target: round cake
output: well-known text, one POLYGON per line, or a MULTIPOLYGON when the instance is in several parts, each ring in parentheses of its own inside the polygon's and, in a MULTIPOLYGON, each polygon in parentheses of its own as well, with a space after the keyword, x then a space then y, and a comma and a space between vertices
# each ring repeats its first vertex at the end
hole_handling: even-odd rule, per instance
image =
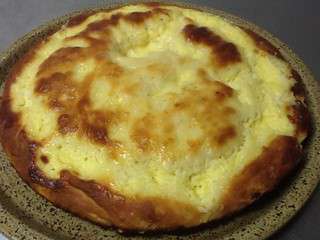
POLYGON ((105 226, 115 226, 122 229, 139 230, 174 229, 181 227, 191 227, 232 214, 250 204, 266 192, 271 191, 298 163, 302 150, 301 144, 308 134, 310 120, 304 99, 305 95, 300 76, 286 61, 280 51, 269 42, 251 30, 240 27, 219 16, 198 10, 162 4, 150 3, 124 6, 115 9, 94 11, 75 16, 57 31, 33 46, 14 66, 6 79, 0 113, 0 137, 2 145, 18 173, 32 188, 54 204, 77 215, 105 226))

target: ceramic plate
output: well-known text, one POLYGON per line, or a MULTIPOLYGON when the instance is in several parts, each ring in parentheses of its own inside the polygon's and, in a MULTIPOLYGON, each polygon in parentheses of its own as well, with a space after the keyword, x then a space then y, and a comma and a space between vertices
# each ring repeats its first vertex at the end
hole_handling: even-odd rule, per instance
MULTIPOLYGON (((187 6, 211 12, 220 15, 234 23, 251 29, 264 37, 280 49, 282 54, 301 75, 307 91, 307 100, 313 121, 313 133, 305 143, 305 154, 296 171, 290 176, 273 192, 265 196, 260 200, 248 208, 230 218, 204 225, 193 229, 177 232, 148 234, 148 238, 161 239, 206 239, 227 240, 244 239, 248 240, 259 239, 265 239, 285 224, 295 215, 309 197, 316 186, 320 177, 320 131, 318 131, 320 124, 320 108, 316 108, 320 103, 320 89, 317 83, 307 68, 291 50, 277 39, 255 25, 244 20, 226 13, 212 9, 208 9, 197 6, 187 5, 187 6)), ((0 148, 0 231, 10 239, 17 239, 51 240, 55 239, 64 240, 74 239, 78 240, 129 239, 143 239, 146 235, 132 234, 126 235, 120 234, 111 229, 106 229, 81 219, 55 207, 33 191, 20 179, 0 148)), ((56 30, 71 17, 84 11, 69 14, 54 20, 36 29, 15 42, 9 49, 0 56, 0 80, 2 86, 8 72, 17 60, 21 56, 37 41, 56 30)), ((116 6, 110 4, 98 9, 104 9, 116 6)), ((185 4, 176 4, 185 6, 185 4)))

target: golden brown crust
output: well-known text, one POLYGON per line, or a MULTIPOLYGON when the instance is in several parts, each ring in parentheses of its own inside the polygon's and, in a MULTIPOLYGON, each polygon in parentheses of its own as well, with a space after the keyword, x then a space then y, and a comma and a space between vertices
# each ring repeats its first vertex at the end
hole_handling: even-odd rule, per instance
POLYGON ((306 93, 301 76, 300 75, 296 70, 292 69, 291 72, 291 78, 295 80, 295 83, 291 90, 294 94, 294 96, 298 98, 302 98, 303 99, 300 99, 304 101, 306 94, 306 93))
POLYGON ((84 193, 80 190, 71 186, 67 183, 65 183, 64 187, 58 189, 52 190, 37 184, 32 184, 32 187, 39 193, 51 202, 56 206, 62 208, 75 214, 85 219, 87 219, 102 225, 107 226, 111 225, 108 214, 106 212, 103 208, 96 204, 96 202, 90 198, 84 193))
MULTIPOLYGON (((291 68, 291 77, 295 82, 291 90, 295 96, 296 100, 295 104, 287 108, 289 120, 296 126, 295 135, 298 139, 303 139, 310 133, 311 127, 311 119, 305 100, 306 93, 303 84, 301 77, 297 71, 291 68)), ((258 48, 265 52, 274 56, 284 61, 286 61, 279 49, 266 39, 251 30, 241 27, 252 39, 258 48)))
POLYGON ((26 139, 26 135, 23 129, 20 124, 20 115, 12 112, 10 104, 11 104, 11 98, 10 93, 12 85, 25 66, 31 61, 35 54, 36 50, 43 42, 38 42, 18 61, 10 71, 5 83, 4 91, 3 93, 0 111, 0 138, 2 145, 4 149, 8 154, 11 159, 15 159, 19 164, 13 163, 16 168, 17 172, 29 183, 31 179, 28 172, 28 166, 31 164, 29 160, 34 153, 33 151, 37 143, 30 141, 26 139))
POLYGON ((242 28, 252 39, 258 48, 280 59, 285 61, 285 60, 279 49, 276 47, 266 39, 249 29, 245 28, 242 28))
POLYGON ((311 117, 309 112, 307 108, 306 99, 305 100, 306 93, 301 77, 298 72, 293 69, 291 71, 291 78, 295 80, 295 83, 291 90, 295 96, 296 100, 294 105, 288 107, 287 112, 288 110, 288 117, 291 122, 296 126, 295 134, 297 138, 302 139, 304 138, 310 133, 311 129, 311 117))
POLYGON ((82 23, 89 17, 93 14, 92 12, 88 11, 89 12, 82 13, 75 16, 68 20, 67 27, 73 27, 81 24, 82 23))
POLYGON ((295 104, 291 106, 288 107, 288 117, 291 122, 296 126, 295 132, 295 136, 299 139, 303 139, 304 138, 310 133, 311 129, 311 119, 310 114, 304 102, 297 100, 295 104))
POLYGON ((200 215, 197 210, 190 206, 189 205, 180 203, 173 200, 156 198, 139 198, 139 196, 129 198, 113 192, 109 190, 107 186, 103 186, 92 181, 85 181, 81 180, 74 175, 67 171, 63 171, 61 174, 61 180, 67 182, 72 186, 83 191, 88 196, 92 198, 99 206, 103 207, 108 214, 112 223, 115 225, 125 229, 144 229, 169 228, 181 226, 190 226, 198 224, 200 215))
POLYGON ((280 181, 284 177, 295 167, 301 155, 302 150, 296 138, 287 136, 279 136, 272 141, 263 151, 259 157, 244 168, 238 175, 234 177, 230 185, 221 201, 222 208, 220 216, 224 216, 243 208, 253 202, 263 194, 272 190, 280 181))

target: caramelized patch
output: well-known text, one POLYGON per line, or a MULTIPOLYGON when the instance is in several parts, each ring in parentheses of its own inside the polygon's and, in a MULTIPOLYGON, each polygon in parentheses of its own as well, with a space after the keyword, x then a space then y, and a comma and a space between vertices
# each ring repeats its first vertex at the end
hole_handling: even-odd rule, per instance
POLYGON ((37 74, 37 77, 46 77, 49 75, 51 75, 56 72, 65 73, 67 72, 73 67, 87 57, 86 51, 84 48, 78 47, 67 47, 59 49, 51 55, 40 65, 39 70, 37 74))
POLYGON ((190 151, 193 153, 194 153, 198 152, 201 147, 203 143, 203 142, 202 138, 201 140, 199 139, 195 139, 197 140, 188 140, 188 142, 187 142, 189 146, 190 151))
POLYGON ((304 138, 311 130, 311 117, 306 105, 305 100, 306 92, 303 83, 302 79, 298 72, 293 69, 291 71, 291 76, 295 81, 295 83, 291 89, 291 90, 296 98, 295 104, 287 107, 288 117, 289 120, 296 126, 295 135, 299 138, 304 138))
POLYGON ((63 114, 59 116, 58 121, 59 131, 61 134, 65 134, 75 132, 78 130, 78 124, 76 120, 71 115, 67 114, 63 114))
POLYGON ((233 104, 234 100, 234 92, 232 88, 220 82, 211 80, 205 72, 199 71, 201 79, 196 88, 184 89, 174 101, 170 104, 161 112, 154 114, 147 114, 133 123, 130 137, 137 147, 146 153, 157 152, 163 154, 165 151, 165 157, 171 160, 178 159, 184 155, 189 153, 194 154, 200 150, 203 144, 207 143, 216 151, 221 149, 226 146, 230 146, 241 134, 236 131, 239 124, 233 104), (181 137, 181 131, 185 131, 185 133, 188 137, 181 137), (192 124, 189 122, 192 118, 192 124))
POLYGON ((98 143, 104 145, 110 145, 110 141, 111 142, 108 136, 106 127, 101 127, 103 128, 85 123, 83 125, 83 130, 88 138, 96 143, 98 143))
MULTIPOLYGON (((111 147, 115 147, 118 143, 110 139, 108 135, 108 129, 110 125, 119 120, 119 114, 108 112, 100 112, 91 110, 91 104, 89 100, 89 92, 91 84, 95 79, 103 78, 107 77, 109 82, 114 89, 119 84, 117 80, 123 72, 122 68, 108 60, 106 55, 107 49, 109 27, 117 25, 120 19, 138 22, 150 17, 159 10, 155 9, 149 12, 137 12, 124 15, 120 13, 112 15, 109 19, 104 19, 89 24, 85 30, 71 38, 83 38, 88 41, 89 47, 82 48, 80 47, 68 47, 60 49, 53 53, 41 66, 37 75, 39 79, 35 88, 35 92, 47 97, 46 101, 49 107, 59 112, 58 124, 59 132, 65 134, 75 132, 86 137, 93 142, 111 147), (75 67, 85 59, 94 59, 95 63, 95 67, 91 73, 80 82, 74 81, 72 73, 75 67), (106 33, 106 35, 100 38, 92 38, 91 32, 106 33)), ((86 16, 79 16, 69 22, 72 24, 77 24, 84 20, 86 16)))
POLYGON ((85 33, 97 31, 103 31, 107 30, 110 26, 114 26, 118 24, 119 21, 123 14, 119 13, 111 16, 110 19, 105 19, 91 23, 90 23, 85 31, 85 33))
POLYGON ((75 104, 78 98, 77 86, 71 81, 69 74, 65 74, 57 72, 46 78, 40 78, 36 84, 35 88, 35 92, 39 94, 48 96, 47 103, 51 108, 60 111, 71 109, 75 104))
POLYGON ((288 118, 296 127, 295 135, 298 137, 302 136, 303 137, 304 137, 310 132, 311 128, 311 117, 305 104, 300 101, 296 101, 295 105, 289 107, 288 110, 288 118))
POLYGON ((84 22, 87 18, 93 14, 92 12, 88 12, 80 14, 79 14, 73 17, 68 21, 67 26, 68 27, 73 27, 78 25, 84 22))
POLYGON ((47 156, 43 155, 41 155, 40 160, 45 164, 49 163, 49 160, 47 156))
MULTIPOLYGON (((29 184, 33 184, 36 183, 51 189, 56 189, 62 186, 60 180, 53 180, 46 177, 36 165, 36 155, 37 151, 41 144, 29 139, 24 131, 21 126, 20 119, 20 115, 12 112, 8 101, 4 101, 6 102, 2 102, 1 108, 0 121, 0 137, 2 145, 7 154, 9 155, 11 162, 20 176, 29 184)), ((7 93, 4 94, 6 97, 7 93)))
POLYGON ((235 138, 237 134, 235 128, 231 126, 230 126, 220 129, 220 130, 218 134, 214 140, 218 145, 223 145, 229 140, 235 138))
POLYGON ((291 79, 292 77, 295 81, 295 83, 291 90, 292 90, 293 94, 294 92, 295 97, 299 98, 303 101, 306 95, 306 94, 302 79, 298 72, 296 70, 292 69, 291 70, 291 79))
POLYGON ((170 113, 165 113, 157 115, 147 114, 143 117, 136 120, 133 124, 130 136, 135 143, 137 147, 145 153, 156 152, 160 153, 164 151, 166 156, 170 156, 172 160, 175 158, 177 153, 175 148, 176 146, 176 137, 175 128, 170 113))
POLYGON ((35 88, 35 92, 37 93, 44 94, 54 91, 58 88, 58 92, 60 92, 65 89, 67 82, 66 84, 65 78, 66 80, 66 75, 62 73, 58 72, 55 73, 54 72, 51 76, 44 78, 40 78, 37 83, 35 88))
POLYGON ((152 149, 152 139, 154 140, 155 136, 152 133, 152 129, 154 126, 154 122, 150 116, 146 116, 141 119, 140 119, 134 124, 133 129, 131 134, 131 138, 133 139, 136 144, 138 148, 145 152, 151 151, 152 149))
POLYGON ((70 76, 66 77, 64 74, 56 73, 48 78, 40 79, 35 90, 38 94, 43 94, 47 96, 47 102, 49 107, 61 113, 57 120, 58 124, 58 129, 61 134, 66 134, 76 132, 81 135, 86 137, 93 142, 96 143, 105 145, 109 147, 114 147, 114 142, 108 138, 107 130, 110 125, 120 119, 120 113, 118 114, 111 112, 100 112, 91 110, 90 102, 87 96, 87 92, 93 79, 89 78, 81 84, 75 83, 70 76), (84 97, 80 98, 81 94, 84 97))
POLYGON ((91 23, 88 26, 81 34, 86 35, 91 32, 102 32, 107 31, 110 26, 116 26, 119 22, 122 19, 128 22, 130 22, 136 24, 141 24, 146 20, 152 17, 157 14, 167 14, 167 10, 159 8, 152 9, 154 10, 143 12, 134 12, 126 14, 118 13, 111 16, 110 19, 105 19, 91 23))
POLYGON ((151 11, 146 11, 148 12, 134 12, 127 14, 124 18, 125 20, 136 24, 140 24, 144 22, 145 20, 149 18, 153 15, 151 11))
POLYGON ((152 17, 157 14, 167 14, 167 10, 159 8, 155 8, 151 11, 141 12, 133 12, 128 14, 124 16, 124 19, 129 22, 137 24, 141 24, 147 20, 148 19, 152 17))
POLYGON ((253 202, 257 198, 261 196, 262 194, 271 190, 278 184, 280 180, 288 174, 296 165, 301 155, 301 149, 296 139, 297 138, 286 136, 279 136, 272 141, 268 146, 264 148, 262 152, 258 158, 243 169, 241 173, 234 177, 229 188, 225 193, 224 197, 221 201, 221 203, 224 207, 220 216, 229 214, 242 208, 253 202))
POLYGON ((63 183, 59 180, 49 179, 34 163, 33 161, 32 163, 28 169, 29 173, 28 173, 31 179, 31 183, 35 183, 50 189, 54 189, 53 190, 63 187, 63 183))
POLYGON ((192 24, 189 24, 184 27, 183 32, 185 37, 190 41, 197 44, 202 44, 207 46, 211 48, 211 52, 215 57, 218 64, 221 67, 236 63, 241 61, 241 56, 236 46, 232 43, 226 41, 212 31, 205 27, 198 27, 192 24))
MULTIPOLYGON (((39 79, 34 90, 36 94, 44 95, 47 105, 52 109, 60 113, 57 121, 58 125, 58 129, 61 134, 76 133, 87 138, 94 143, 105 145, 109 148, 113 156, 115 156, 115 150, 119 143, 110 139, 108 135, 108 128, 112 124, 120 119, 119 114, 108 112, 101 112, 92 110, 89 98, 89 94, 92 82, 100 78, 107 78, 113 87, 118 83, 113 79, 118 79, 124 70, 117 65, 109 61, 105 53, 107 44, 96 44, 91 40, 91 44, 88 48, 72 47, 62 48, 53 53, 41 66, 37 75, 39 79), (93 59, 95 63, 94 69, 80 81, 74 80, 73 72, 75 67, 85 59, 93 59)), ((97 22, 91 23, 84 32, 80 33, 81 36, 86 36, 91 31, 98 31, 105 30, 111 25, 117 24, 121 16, 118 14, 112 16, 108 19, 97 22)))
POLYGON ((112 148, 117 148, 118 142, 109 138, 108 134, 108 130, 112 124, 114 124, 121 119, 121 112, 103 111, 95 111, 88 109, 83 108, 83 106, 79 106, 81 107, 79 117, 81 120, 81 126, 80 133, 85 135, 88 139, 96 143, 100 144, 105 145, 112 148))
POLYGON ((282 60, 285 60, 278 48, 277 48, 273 45, 267 40, 256 33, 248 29, 242 28, 252 39, 258 48, 282 60))
POLYGON ((232 88, 229 87, 219 82, 216 83, 219 85, 219 90, 216 90, 214 93, 216 98, 218 102, 223 102, 225 99, 230 98, 233 96, 233 92, 232 88))

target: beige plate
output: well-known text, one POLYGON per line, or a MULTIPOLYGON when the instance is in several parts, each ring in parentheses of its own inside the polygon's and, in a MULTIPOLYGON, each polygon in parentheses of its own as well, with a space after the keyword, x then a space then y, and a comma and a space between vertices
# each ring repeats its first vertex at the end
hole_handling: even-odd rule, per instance
MULTIPOLYGON (((274 192, 265 196, 258 202, 231 218, 201 226, 197 228, 178 232, 153 234, 148 236, 157 239, 220 239, 227 240, 244 239, 248 240, 255 239, 264 239, 276 231, 295 215, 309 197, 316 186, 320 177, 320 130, 320 109, 315 107, 320 104, 320 90, 319 86, 306 67, 289 48, 268 33, 249 23, 237 17, 216 10, 200 8, 200 9, 220 15, 237 24, 251 29, 263 36, 280 49, 284 56, 301 75, 306 87, 309 107, 313 120, 313 133, 305 144, 305 155, 297 171, 293 174, 274 192)), ((4 153, 0 150, 0 230, 10 239, 30 239, 41 240, 56 239, 63 240, 72 239, 81 240, 124 239, 143 239, 143 235, 122 235, 111 229, 105 229, 84 220, 78 218, 54 206, 31 190, 20 178, 11 166, 4 153)), ((37 40, 45 38, 47 34, 57 29, 77 12, 72 13, 52 21, 36 29, 14 43, 0 58, 0 79, 1 83, 5 80, 8 72, 17 59, 37 40)), ((110 4, 101 8, 111 8, 110 4)), ((199 9, 198 6, 188 6, 199 9)))

